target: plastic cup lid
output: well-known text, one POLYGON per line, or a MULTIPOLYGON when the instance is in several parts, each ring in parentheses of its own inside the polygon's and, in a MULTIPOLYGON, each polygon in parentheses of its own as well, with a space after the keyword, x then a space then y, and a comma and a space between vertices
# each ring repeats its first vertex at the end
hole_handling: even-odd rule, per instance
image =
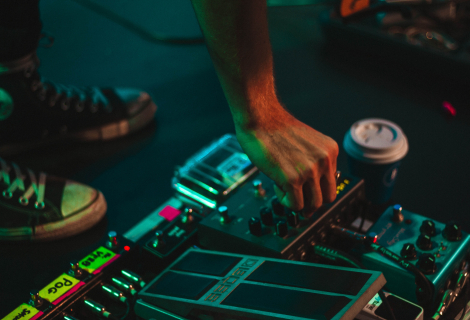
POLYGON ((362 161, 379 164, 385 164, 394 162, 402 159, 408 153, 408 141, 401 128, 396 124, 388 120, 376 118, 371 118, 358 121, 352 125, 350 129, 346 134, 343 143, 345 149, 349 156, 362 161))

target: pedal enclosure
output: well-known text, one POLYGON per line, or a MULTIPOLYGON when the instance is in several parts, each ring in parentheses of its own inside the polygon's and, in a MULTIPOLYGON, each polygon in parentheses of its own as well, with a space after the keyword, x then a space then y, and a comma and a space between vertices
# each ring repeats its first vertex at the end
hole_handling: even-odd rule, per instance
MULTIPOLYGON (((430 253, 436 255, 436 273, 425 276, 431 281, 434 286, 435 297, 438 295, 440 290, 446 288, 446 283, 456 270, 460 271, 460 266, 468 254, 470 249, 470 236, 466 233, 462 231, 462 239, 458 241, 449 241, 443 237, 442 232, 445 228, 445 224, 411 212, 402 209, 404 219, 401 223, 392 221, 393 211, 393 207, 389 207, 369 231, 374 232, 378 235, 378 243, 399 255, 402 248, 405 243, 411 243, 415 244, 417 255, 417 259, 421 254, 430 253), (419 229, 423 221, 430 220, 434 222, 436 230, 436 235, 432 237, 432 250, 423 251, 416 246, 416 242, 420 233, 419 229)), ((374 270, 379 270, 383 272, 387 280, 387 290, 406 299, 416 303, 417 299, 415 294, 416 288, 414 275, 383 256, 376 252, 370 252, 362 255, 362 262, 366 268, 374 270)), ((412 264, 416 265, 418 259, 410 261, 412 264)))
POLYGON ((355 269, 284 260, 193 249, 189 249, 162 273, 148 284, 139 294, 135 309, 137 315, 145 319, 158 318, 174 314, 174 318, 203 318, 212 317, 220 319, 353 319, 386 282, 381 272, 355 269))
MULTIPOLYGON (((276 234, 274 225, 262 225, 262 235, 257 236, 250 233, 248 223, 251 217, 260 217, 260 208, 265 207, 271 207, 271 199, 275 197, 273 181, 262 173, 255 177, 261 182, 267 194, 263 197, 256 197, 254 187, 248 183, 241 187, 237 193, 222 204, 228 208, 231 222, 227 224, 221 223, 217 209, 201 221, 198 232, 199 243, 205 248, 243 254, 259 255, 269 257, 303 261, 311 242, 320 242, 325 235, 331 223, 340 224, 346 224, 352 222, 357 215, 364 198, 364 181, 354 177, 342 176, 338 182, 336 199, 333 203, 324 205, 319 209, 308 219, 301 219, 296 227, 289 226, 287 236, 281 237, 276 234)), ((274 223, 287 220, 286 215, 274 215, 274 223)))

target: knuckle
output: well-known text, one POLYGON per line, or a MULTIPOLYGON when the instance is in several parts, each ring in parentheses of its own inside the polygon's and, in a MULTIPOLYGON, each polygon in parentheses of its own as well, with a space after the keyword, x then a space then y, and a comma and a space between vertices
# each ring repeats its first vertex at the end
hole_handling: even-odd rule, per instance
POLYGON ((337 142, 332 139, 331 150, 332 155, 335 157, 337 157, 339 153, 339 147, 337 143, 337 142))
POLYGON ((291 175, 287 177, 287 181, 286 181, 288 185, 293 186, 297 186, 301 185, 301 177, 298 175, 291 175))

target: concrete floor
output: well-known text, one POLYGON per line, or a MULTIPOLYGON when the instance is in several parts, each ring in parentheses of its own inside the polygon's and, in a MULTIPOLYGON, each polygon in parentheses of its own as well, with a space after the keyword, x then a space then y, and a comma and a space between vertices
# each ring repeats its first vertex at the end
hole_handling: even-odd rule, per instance
MULTIPOLYGON (((199 37, 200 33, 189 1, 109 0, 99 2, 114 13, 131 21, 139 30, 117 23, 76 1, 68 0, 43 0, 41 4, 44 29, 55 37, 53 48, 38 48, 42 74, 58 82, 85 85, 140 87, 151 93, 158 107, 155 124, 132 136, 104 144, 72 144, 46 148, 8 158, 31 168, 81 181, 101 190, 109 203, 107 219, 85 234, 58 243, 36 244, 19 243, 15 244, 2 243, 0 251, 0 317, 27 299, 30 288, 41 288, 66 269, 69 261, 87 255, 108 229, 123 233, 174 194, 170 184, 174 166, 183 164, 187 158, 203 146, 226 133, 234 131, 229 110, 204 44, 178 45, 155 41, 142 33, 163 33, 178 37, 199 37)), ((338 51, 324 47, 318 16, 325 6, 275 7, 269 9, 270 28, 275 62, 275 70, 279 95, 289 110, 301 120, 333 138, 341 145, 344 134, 354 121, 368 117, 380 117, 399 123, 409 139, 410 150, 402 165, 393 198, 407 209, 443 222, 453 219, 461 221, 466 231, 470 231, 469 165, 470 123, 468 89, 461 89, 462 82, 415 72, 387 61, 383 63, 372 57, 358 57, 348 50, 338 51), (444 100, 452 101, 457 109, 457 116, 450 120, 443 116, 439 107, 444 100)), ((347 172, 345 152, 341 149, 337 168, 347 172)))

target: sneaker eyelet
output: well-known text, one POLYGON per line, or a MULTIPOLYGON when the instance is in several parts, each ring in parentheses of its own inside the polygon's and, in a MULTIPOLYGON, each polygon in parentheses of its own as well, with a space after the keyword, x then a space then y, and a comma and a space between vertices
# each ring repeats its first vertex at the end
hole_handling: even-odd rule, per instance
POLYGON ((90 110, 92 113, 96 113, 98 110, 99 109, 97 104, 96 103, 92 103, 90 106, 90 110))
POLYGON ((45 101, 46 97, 46 89, 42 88, 38 93, 37 95, 39 100, 41 101, 45 101))
POLYGON ((29 204, 29 200, 27 198, 21 197, 19 199, 19 203, 24 206, 27 206, 29 204))
POLYGON ((69 109, 70 105, 70 103, 68 99, 64 99, 63 101, 62 99, 61 105, 61 109, 65 111, 67 111, 69 109))
POLYGON ((34 205, 35 208, 39 210, 40 210, 44 209, 45 205, 45 203, 43 201, 39 202, 36 201, 34 205))
POLYGON ((35 81, 32 81, 31 85, 31 89, 34 93, 40 86, 40 81, 34 80, 35 81))
POLYGON ((29 67, 24 71, 24 75, 26 78, 30 78, 32 75, 34 69, 32 68, 34 67, 29 66, 31 67, 29 67))
POLYGON ((7 191, 8 190, 4 190, 2 193, 3 197, 7 199, 11 199, 13 195, 12 193, 7 191))
POLYGON ((51 96, 49 100, 49 106, 53 107, 54 106, 55 106, 58 100, 59 96, 58 94, 55 94, 51 95, 51 96))
POLYGON ((75 110, 78 112, 82 112, 84 110, 85 106, 84 102, 82 101, 80 101, 76 103, 75 106, 75 110))

